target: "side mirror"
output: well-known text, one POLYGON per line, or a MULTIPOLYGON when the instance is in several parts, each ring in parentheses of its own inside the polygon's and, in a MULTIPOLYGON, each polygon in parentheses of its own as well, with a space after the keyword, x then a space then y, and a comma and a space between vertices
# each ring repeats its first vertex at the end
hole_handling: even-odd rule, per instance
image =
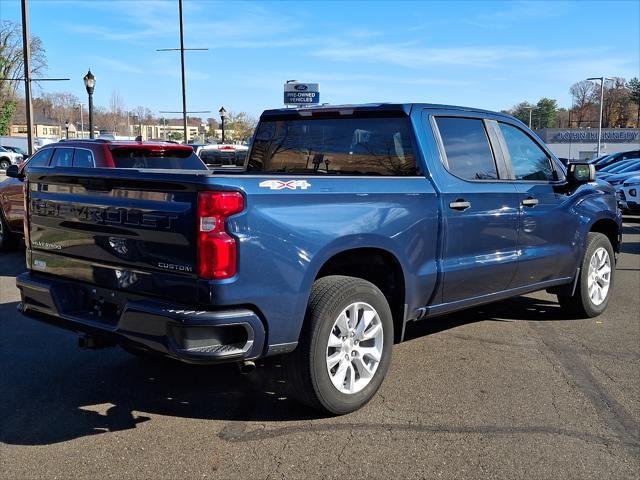
POLYGON ((20 170, 18 165, 13 164, 8 167, 5 173, 7 177, 17 178, 18 179, 22 180, 24 177, 24 175, 20 170))
POLYGON ((569 184, 577 185, 595 181, 596 179, 596 170, 594 164, 582 163, 569 163, 567 170, 567 180, 569 184))

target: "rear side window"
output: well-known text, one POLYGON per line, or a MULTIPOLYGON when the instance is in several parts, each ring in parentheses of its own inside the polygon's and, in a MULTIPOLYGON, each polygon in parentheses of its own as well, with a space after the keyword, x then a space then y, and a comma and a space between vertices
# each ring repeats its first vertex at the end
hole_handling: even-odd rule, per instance
POLYGON ((516 180, 538 181, 549 181, 554 180, 554 173, 549 159, 546 153, 526 134, 518 128, 508 124, 503 123, 499 123, 499 126, 507 145, 516 180))
POLYGON ((408 118, 348 118, 326 118, 261 121, 256 132, 246 170, 277 174, 330 175, 411 176, 419 174, 414 155, 411 124, 408 118))
POLYGON ((90 150, 82 149, 75 149, 73 160, 73 167, 95 167, 95 163, 92 152, 90 150))
POLYGON ((118 148, 111 151, 114 163, 116 168, 155 169, 175 169, 206 170, 207 168, 199 158, 195 154, 191 148, 187 149, 175 149, 155 150, 140 148, 118 148))
POLYGON ((66 167, 71 167, 73 164, 73 160, 74 148, 56 148, 52 159, 51 166, 66 167))
POLYGON ((496 165, 487 134, 482 119, 477 119, 454 117, 437 117, 436 121, 445 152, 449 172, 465 180, 489 180, 498 179, 498 175, 496 165))

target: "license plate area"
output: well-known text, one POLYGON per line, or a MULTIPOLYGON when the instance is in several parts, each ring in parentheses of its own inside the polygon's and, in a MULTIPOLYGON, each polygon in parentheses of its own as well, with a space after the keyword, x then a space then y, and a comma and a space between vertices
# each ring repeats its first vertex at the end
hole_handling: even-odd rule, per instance
POLYGON ((118 322, 123 310, 125 303, 125 298, 116 292, 98 287, 81 287, 76 290, 76 303, 68 309, 66 313, 71 316, 79 317, 94 322, 115 326, 118 322))

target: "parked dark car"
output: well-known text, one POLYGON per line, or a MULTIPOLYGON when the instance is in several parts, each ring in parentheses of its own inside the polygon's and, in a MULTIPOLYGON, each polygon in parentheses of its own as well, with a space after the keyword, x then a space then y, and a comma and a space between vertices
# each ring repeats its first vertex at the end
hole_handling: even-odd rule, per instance
POLYGON ((49 144, 41 148, 27 160, 18 165, 12 165, 8 168, 13 171, 14 177, 9 177, 0 184, 0 250, 13 247, 23 235, 24 204, 23 179, 32 167, 46 167, 57 170, 62 167, 107 168, 149 168, 205 170, 206 166, 194 153, 191 147, 161 142, 156 143, 144 142, 99 140, 72 140, 49 144))
POLYGON ((640 157, 640 150, 633 150, 631 151, 627 151, 617 152, 609 155, 599 160, 594 163, 596 170, 598 171, 607 166, 614 163, 621 161, 640 157))

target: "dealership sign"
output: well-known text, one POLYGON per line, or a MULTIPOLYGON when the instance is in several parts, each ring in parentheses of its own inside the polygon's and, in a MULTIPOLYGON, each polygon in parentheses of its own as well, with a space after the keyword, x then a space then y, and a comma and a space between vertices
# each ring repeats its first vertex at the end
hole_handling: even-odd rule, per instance
MULTIPOLYGON (((542 129, 535 132, 547 143, 592 143, 598 141, 598 133, 597 129, 573 129, 569 130, 557 129, 542 129)), ((602 129, 601 141, 612 143, 634 143, 640 141, 640 130, 630 128, 628 129, 602 129)))
POLYGON ((320 102, 319 83, 307 83, 289 82, 284 85, 284 103, 287 105, 313 104, 317 104, 320 102))

